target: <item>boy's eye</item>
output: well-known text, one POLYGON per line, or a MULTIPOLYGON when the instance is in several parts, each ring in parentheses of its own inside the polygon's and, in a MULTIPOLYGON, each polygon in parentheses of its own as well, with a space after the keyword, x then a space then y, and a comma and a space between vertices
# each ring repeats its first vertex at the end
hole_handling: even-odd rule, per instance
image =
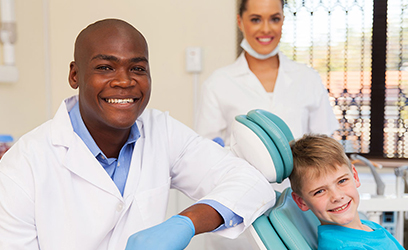
POLYGON ((323 193, 323 190, 319 190, 315 192, 314 195, 315 196, 320 194, 323 193))
POLYGON ((342 178, 339 182, 339 184, 343 184, 344 183, 349 179, 345 178, 343 180, 342 178))

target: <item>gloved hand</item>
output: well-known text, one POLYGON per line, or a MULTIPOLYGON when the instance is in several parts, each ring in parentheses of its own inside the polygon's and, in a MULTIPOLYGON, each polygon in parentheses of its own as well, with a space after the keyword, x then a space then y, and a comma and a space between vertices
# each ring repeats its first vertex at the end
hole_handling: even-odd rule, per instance
POLYGON ((224 147, 225 145, 225 144, 222 138, 218 137, 213 138, 212 140, 220 145, 220 146, 224 147))
POLYGON ((152 249, 157 250, 181 250, 187 247, 191 239, 195 233, 195 228, 192 222, 188 217, 180 215, 175 215, 170 218, 164 222, 153 227, 144 230, 134 234, 129 237, 126 248, 125 250, 148 250, 152 249))

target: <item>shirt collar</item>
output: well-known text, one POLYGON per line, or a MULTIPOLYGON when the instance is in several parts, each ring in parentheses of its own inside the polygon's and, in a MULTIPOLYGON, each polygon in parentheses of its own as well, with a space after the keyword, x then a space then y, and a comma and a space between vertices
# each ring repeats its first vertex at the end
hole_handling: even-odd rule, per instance
POLYGON ((233 70, 232 69, 231 73, 233 76, 237 76, 244 75, 250 73, 250 70, 248 64, 246 60, 244 50, 231 66, 233 70))
MULTIPOLYGON (((89 149, 95 158, 100 154, 106 159, 107 159, 103 152, 99 148, 86 127, 82 119, 79 108, 79 101, 74 106, 69 113, 70 118, 73 129, 76 134, 82 139, 85 144, 89 149)), ((140 136, 140 132, 135 122, 131 127, 130 133, 127 141, 124 146, 136 142, 140 136)))

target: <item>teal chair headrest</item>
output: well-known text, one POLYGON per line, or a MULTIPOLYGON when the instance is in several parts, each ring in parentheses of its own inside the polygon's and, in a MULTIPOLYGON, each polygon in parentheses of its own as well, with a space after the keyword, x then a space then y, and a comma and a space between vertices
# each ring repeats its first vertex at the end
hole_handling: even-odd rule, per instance
POLYGON ((260 171, 272 183, 280 183, 290 175, 293 167, 293 160, 289 142, 294 139, 292 134, 289 128, 283 120, 277 116, 264 110, 257 109, 249 112, 245 115, 238 115, 233 125, 231 137, 231 150, 240 157, 245 159, 260 171))

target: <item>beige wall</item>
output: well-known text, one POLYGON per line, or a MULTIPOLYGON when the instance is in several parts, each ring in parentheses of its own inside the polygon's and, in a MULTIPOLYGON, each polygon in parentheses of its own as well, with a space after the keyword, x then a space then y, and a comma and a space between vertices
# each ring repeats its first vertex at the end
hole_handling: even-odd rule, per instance
POLYGON ((170 111, 171 115, 191 127, 193 122, 193 76, 185 71, 185 49, 189 46, 200 46, 203 50, 203 72, 198 76, 201 84, 215 69, 230 63, 235 59, 235 37, 236 33, 235 0, 207 0, 203 1, 193 0, 121 0, 117 1, 99 0, 15 0, 17 25, 16 63, 19 71, 19 80, 15 83, 0 83, 0 134, 8 133, 17 138, 52 117, 63 99, 75 93, 68 85, 67 78, 69 62, 73 59, 73 44, 76 36, 85 26, 97 20, 109 17, 121 18, 131 23, 144 34, 149 44, 153 90, 149 107, 170 111))

